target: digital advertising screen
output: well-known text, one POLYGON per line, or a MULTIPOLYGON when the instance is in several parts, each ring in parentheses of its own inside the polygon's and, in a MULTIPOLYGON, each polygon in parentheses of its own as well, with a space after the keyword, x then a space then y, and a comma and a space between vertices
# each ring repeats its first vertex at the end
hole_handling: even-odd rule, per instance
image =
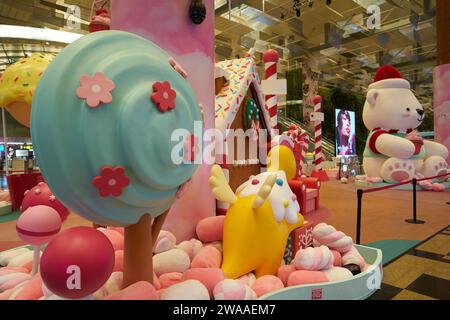
POLYGON ((353 111, 349 111, 341 109, 336 109, 335 115, 336 131, 336 156, 345 156, 356 155, 356 140, 355 133, 356 135, 355 124, 355 114, 353 111))

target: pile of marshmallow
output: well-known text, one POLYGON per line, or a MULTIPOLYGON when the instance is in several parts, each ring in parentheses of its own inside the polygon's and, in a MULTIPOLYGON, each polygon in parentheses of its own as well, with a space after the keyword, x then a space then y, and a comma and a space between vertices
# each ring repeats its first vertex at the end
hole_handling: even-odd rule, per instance
POLYGON ((347 280, 360 273, 365 271, 369 266, 365 261, 353 244, 352 238, 340 231, 336 231, 335 227, 322 223, 316 225, 312 232, 313 240, 313 247, 298 250, 290 265, 281 266, 278 271, 278 276, 283 282, 284 286, 294 286, 347 280))
MULTIPOLYGON (((200 300, 253 300, 268 293, 290 286, 345 280, 366 269, 367 265, 353 245, 351 238, 324 223, 317 225, 313 231, 314 247, 299 250, 291 264, 286 266, 281 261, 277 276, 267 275, 257 279, 252 272, 235 280, 227 279, 221 268, 222 258, 222 243, 224 216, 217 216, 204 219, 198 223, 196 230, 198 239, 193 239, 177 243, 176 237, 168 231, 161 231, 154 248, 154 284, 142 281, 122 289, 123 273, 123 253, 124 241, 122 228, 98 228, 110 239, 115 251, 115 263, 113 272, 107 281, 101 288, 85 299, 125 300, 181 300, 185 299, 200 300)), ((51 293, 43 284, 39 273, 34 276, 30 276, 32 252, 25 247, 0 253, 0 265, 7 266, 0 269, 0 300, 13 299, 33 300, 44 299, 50 300, 63 299, 51 293)))

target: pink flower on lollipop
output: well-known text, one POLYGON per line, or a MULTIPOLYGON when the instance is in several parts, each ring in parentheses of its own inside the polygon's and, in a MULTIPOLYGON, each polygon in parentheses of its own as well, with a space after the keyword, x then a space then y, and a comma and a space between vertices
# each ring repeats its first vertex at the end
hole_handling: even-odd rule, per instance
POLYGON ((155 82, 153 85, 153 92, 151 96, 151 100, 157 105, 160 112, 165 112, 171 110, 175 108, 175 104, 176 92, 172 89, 170 84, 167 80, 163 82, 155 82))
POLYGON ((99 192, 102 197, 106 197, 111 195, 116 197, 121 195, 124 188, 126 188, 130 183, 130 179, 126 175, 123 167, 121 166, 113 167, 109 166, 105 166, 101 168, 100 176, 94 177, 93 181, 93 185, 98 188, 99 192))
POLYGON ((189 134, 186 138, 184 142, 184 159, 187 161, 192 162, 195 160, 196 156, 199 151, 198 142, 198 137, 193 134, 189 134))

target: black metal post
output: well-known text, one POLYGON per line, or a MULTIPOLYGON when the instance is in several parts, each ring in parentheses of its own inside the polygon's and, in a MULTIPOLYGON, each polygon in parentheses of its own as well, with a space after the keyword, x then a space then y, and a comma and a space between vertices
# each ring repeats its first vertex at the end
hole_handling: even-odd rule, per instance
POLYGON ((357 221, 356 240, 356 244, 360 244, 361 221, 362 205, 362 201, 363 191, 362 189, 358 189, 357 192, 357 221))
POLYGON ((415 178, 412 179, 413 191, 413 219, 409 219, 405 220, 407 223, 418 224, 424 224, 425 222, 426 221, 418 220, 417 219, 417 179, 415 178))

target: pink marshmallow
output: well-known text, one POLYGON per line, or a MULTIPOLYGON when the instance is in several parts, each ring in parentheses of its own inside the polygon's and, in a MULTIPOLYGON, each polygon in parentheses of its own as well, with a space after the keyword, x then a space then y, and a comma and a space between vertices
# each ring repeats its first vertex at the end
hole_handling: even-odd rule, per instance
POLYGON ((248 274, 241 276, 238 280, 245 285, 249 286, 250 287, 252 286, 256 279, 256 275, 255 277, 254 273, 248 273, 248 274))
POLYGON ((215 300, 244 300, 246 296, 247 290, 247 285, 242 284, 239 280, 226 279, 221 281, 214 287, 213 294, 215 300))
POLYGON ((283 282, 278 277, 271 275, 266 275, 257 279, 251 288, 256 294, 259 297, 270 292, 278 290, 284 288, 283 282))
POLYGON ((176 244, 176 237, 172 233, 168 231, 162 230, 158 236, 155 246, 153 250, 154 253, 159 253, 167 251, 175 248, 176 244))
POLYGON ((115 231, 119 233, 123 236, 124 236, 124 228, 120 227, 107 227, 106 229, 115 231))
POLYGON ((355 264, 359 266, 361 270, 363 270, 365 265, 365 261, 358 251, 353 245, 352 248, 346 253, 342 255, 342 265, 345 266, 351 264, 355 264))
MULTIPOLYGON (((109 278, 103 286, 93 294, 94 298, 98 300, 102 299, 107 296, 115 292, 117 292, 121 290, 123 282, 123 273, 121 272, 113 272, 109 278)), ((45 296, 50 295, 52 294, 44 291, 48 291, 49 290, 44 287, 45 289, 43 290, 45 296)))
POLYGON ((162 296, 165 290, 166 289, 160 289, 156 291, 156 292, 158 296, 158 300, 161 300, 161 296, 162 296))
POLYGON ((118 250, 116 251, 115 252, 115 261, 113 271, 114 272, 120 271, 121 273, 123 270, 123 263, 124 251, 122 250, 118 250))
POLYGON ((284 286, 287 286, 289 275, 295 271, 296 271, 296 267, 293 265, 284 265, 279 268, 277 274, 278 278, 283 282, 284 286))
POLYGON ((31 275, 29 274, 17 274, 17 276, 3 283, 0 287, 0 292, 13 288, 17 286, 25 281, 27 281, 31 279, 31 275))
POLYGON ((13 293, 14 289, 15 288, 12 288, 5 291, 1 292, 0 293, 0 301, 4 300, 8 300, 12 293, 13 293))
POLYGON ((331 254, 332 253, 334 257, 334 261, 333 266, 340 267, 342 266, 342 257, 339 251, 335 250, 331 250, 331 254))
POLYGON ((189 267, 191 262, 188 255, 184 251, 180 249, 174 249, 157 254, 153 256, 153 262, 154 272, 159 276, 165 273, 172 272, 183 272, 190 268, 189 267))
POLYGON ((169 287, 182 281, 183 275, 182 273, 176 272, 172 272, 163 274, 159 277, 159 281, 162 289, 165 289, 169 287))
POLYGON ((191 263, 191 268, 220 268, 221 266, 222 260, 222 256, 219 250, 212 246, 206 246, 201 249, 199 253, 195 256, 191 263))
POLYGON ((196 232, 198 237, 201 241, 206 242, 222 241, 223 237, 223 232, 224 222, 225 216, 215 216, 211 217, 205 218, 198 222, 196 228, 196 232))
POLYGON ((293 261, 293 265, 299 270, 305 270, 316 271, 328 269, 332 267, 334 262, 334 257, 329 248, 325 246, 321 246, 319 247, 309 247, 305 249, 301 249, 297 252, 295 257, 293 261))
POLYGON ((202 249, 203 245, 200 240, 194 239, 190 239, 192 240, 180 242, 177 246, 177 248, 182 250, 186 252, 191 260, 191 262, 201 249, 202 249))
POLYGON ((313 271, 303 270, 299 270, 290 274, 290 275, 288 279, 288 286, 294 286, 301 285, 314 284, 319 283, 328 282, 328 279, 322 271, 313 271))
POLYGON ((436 192, 444 192, 445 190, 445 186, 442 184, 438 183, 434 183, 432 186, 432 190, 436 192))
POLYGON ((154 286, 148 282, 144 281, 140 281, 135 283, 120 291, 111 294, 104 298, 104 300, 158 300, 158 295, 154 286))
POLYGON ((350 279, 354 276, 352 274, 348 269, 344 268, 338 267, 334 267, 332 268, 324 271, 324 273, 327 278, 330 282, 342 281, 350 279))
POLYGON ((111 242, 115 251, 124 249, 124 236, 118 232, 110 229, 100 228, 97 229, 106 235, 111 242))
POLYGON ((188 280, 197 280, 201 282, 208 290, 210 295, 212 297, 214 288, 218 283, 226 278, 226 277, 222 270, 218 268, 194 268, 187 270, 184 274, 182 279, 183 281, 188 280))
POLYGON ((37 273, 23 288, 18 294, 15 298, 15 300, 37 300, 43 296, 42 283, 42 279, 40 273, 37 273))
POLYGON ((312 234, 313 234, 313 241, 315 246, 324 245, 332 249, 338 250, 339 252, 344 253, 350 250, 353 244, 351 237, 347 236, 341 231, 337 231, 334 227, 329 225, 325 223, 320 223, 314 227, 312 234))
POLYGON ((23 267, 3 267, 1 268, 0 269, 0 276, 1 276, 12 273, 28 273, 29 271, 29 270, 23 267))

